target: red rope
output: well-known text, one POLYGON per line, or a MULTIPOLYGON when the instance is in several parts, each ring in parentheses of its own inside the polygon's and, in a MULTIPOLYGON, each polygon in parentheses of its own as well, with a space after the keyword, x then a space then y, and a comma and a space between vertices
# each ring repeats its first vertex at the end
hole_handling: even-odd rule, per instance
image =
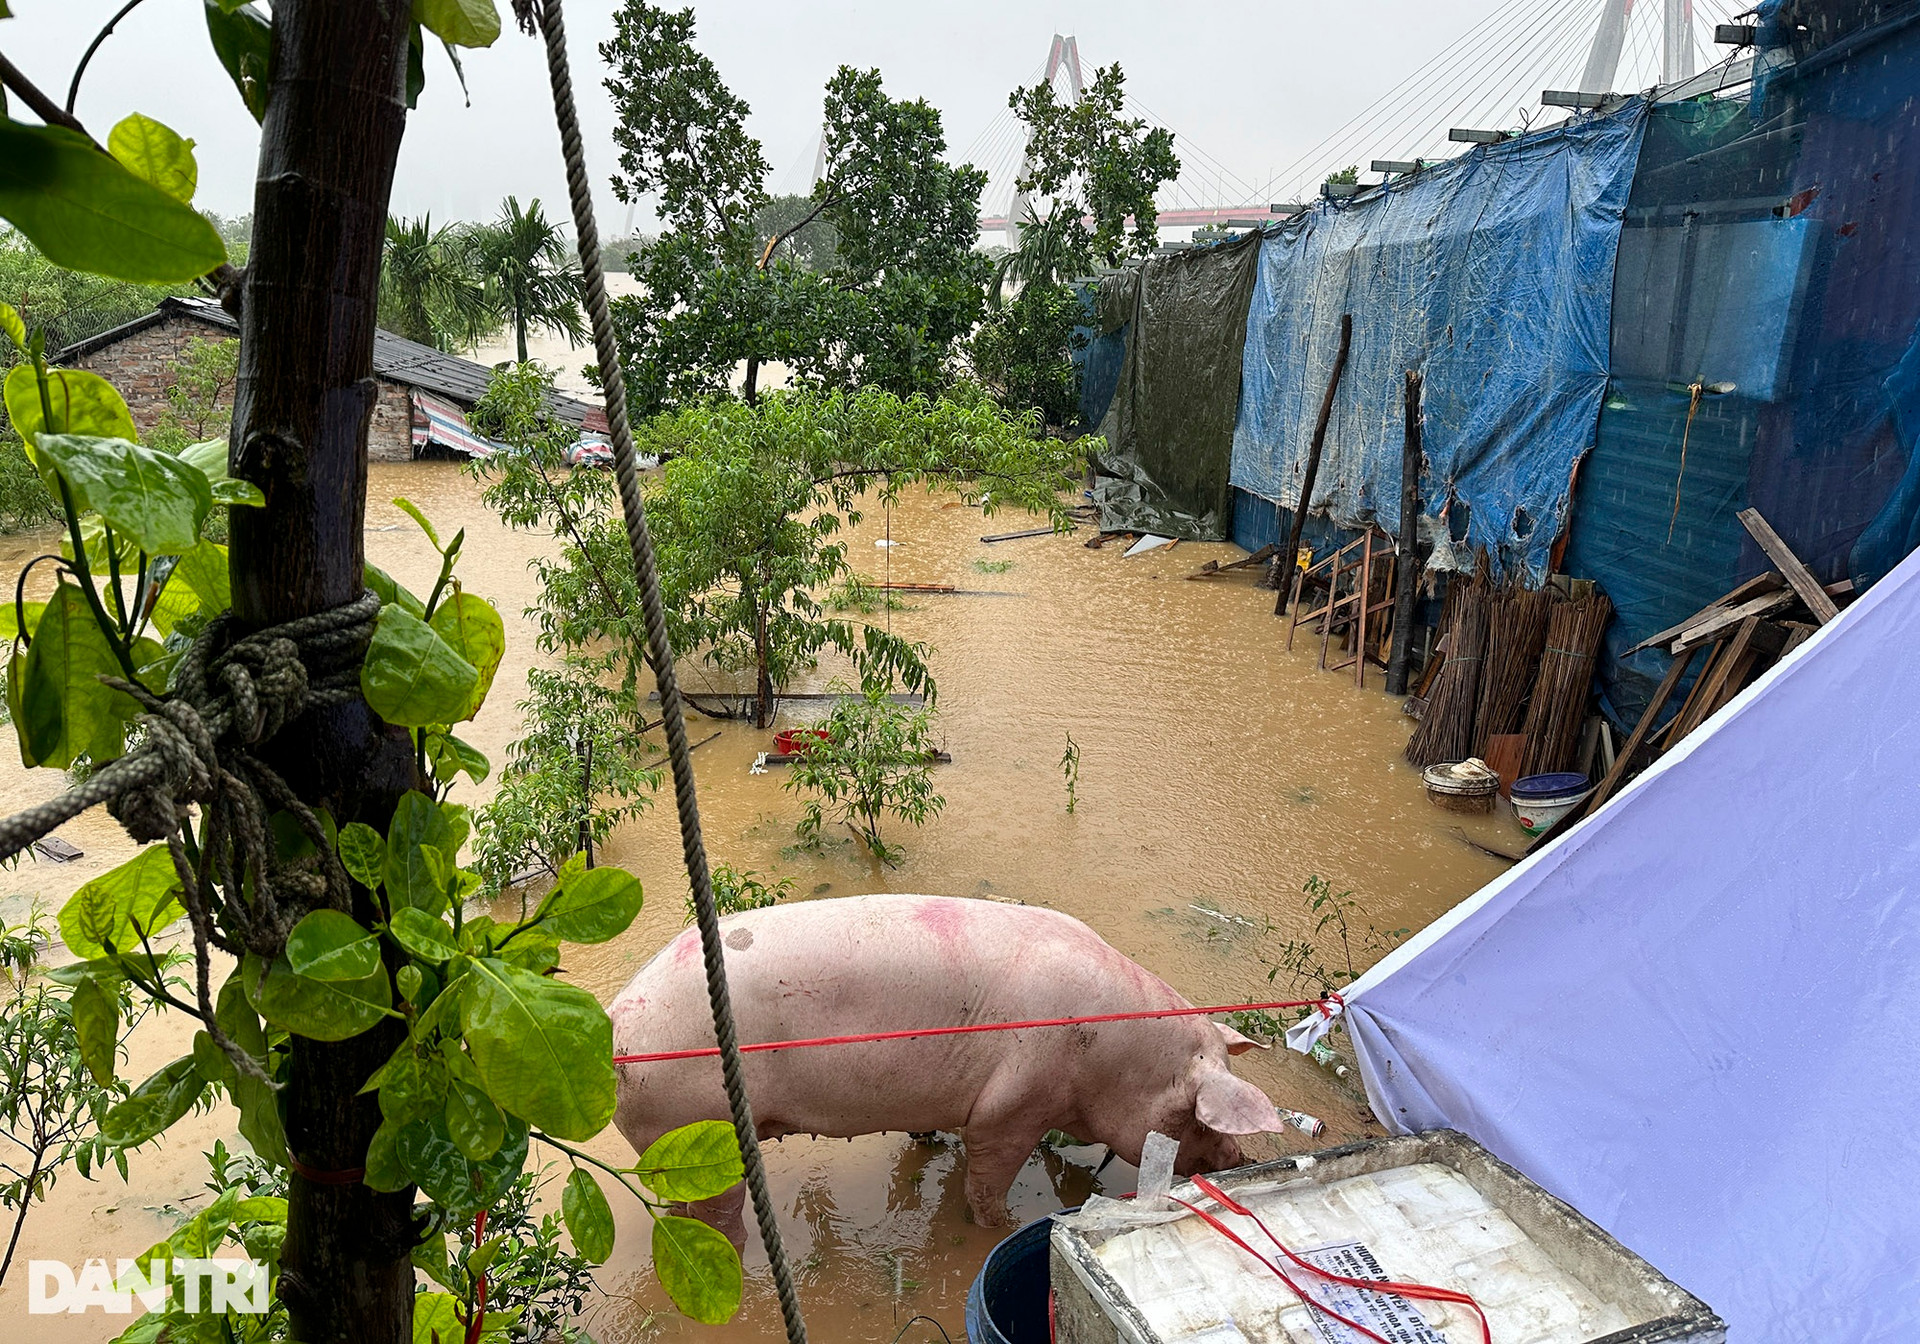
MULTIPOLYGON (((1272 1244, 1290 1261, 1313 1275, 1344 1286, 1406 1298, 1458 1304, 1469 1307, 1478 1317, 1484 1344, 1491 1344, 1491 1330, 1485 1312, 1471 1295, 1464 1292, 1415 1283, 1350 1278, 1324 1270, 1301 1258, 1279 1240, 1259 1217, 1202 1175, 1189 1178, 1197 1188, 1228 1210, 1251 1219, 1272 1244)), ((1191 1210, 1273 1271, 1309 1307, 1335 1317, 1370 1338, 1388 1344, 1381 1337, 1308 1298, 1278 1266, 1257 1253, 1223 1224, 1195 1206, 1169 1196, 1191 1210)))
MULTIPOLYGON (((746 1044, 739 1046, 741 1053, 817 1047, 938 1036, 1058 1027, 1135 1020, 1182 1017, 1246 1011, 1269 1011, 1311 1007, 1319 1010, 1323 1017, 1332 1017, 1329 1005, 1337 1007, 1344 1003, 1338 994, 1330 993, 1324 999, 1241 1004, 1009 1022, 937 1027, 746 1044)), ((718 1046, 682 1050, 613 1056, 615 1065, 671 1061, 718 1056, 718 1046)))

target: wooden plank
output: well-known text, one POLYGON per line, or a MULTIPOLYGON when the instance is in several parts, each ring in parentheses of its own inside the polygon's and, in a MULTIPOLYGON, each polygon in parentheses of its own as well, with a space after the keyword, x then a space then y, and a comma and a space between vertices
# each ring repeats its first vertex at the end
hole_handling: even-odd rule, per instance
POLYGON ((1738 606, 1718 612, 1701 623, 1684 631, 1671 645, 1670 652, 1677 654, 1686 648, 1726 637, 1726 632, 1750 618, 1767 615, 1796 601, 1796 594, 1784 588, 1779 591, 1759 596, 1738 606))
POLYGON ((1272 544, 1268 544, 1240 560, 1222 564, 1216 561, 1208 561, 1200 570, 1184 577, 1190 580, 1202 579, 1264 563, 1273 557, 1278 551, 1278 547, 1272 544))
POLYGON ((1510 796, 1511 787, 1518 777, 1524 761, 1527 738, 1524 733, 1491 735, 1487 738, 1485 763, 1500 776, 1500 793, 1502 797, 1510 796))
POLYGON ((1655 722, 1694 658, 1697 650, 1690 649, 1673 660, 1644 713, 1585 808, 1575 810, 1584 813, 1594 811, 1605 802, 1620 785, 1632 759, 1648 740, 1655 722))
POLYGON ((1691 697, 1687 721, 1676 730, 1668 733, 1667 744, 1669 749, 1693 731, 1731 697, 1726 688, 1731 684, 1737 689, 1736 669, 1743 673, 1750 663, 1749 654, 1756 633, 1761 623, 1760 616, 1748 616, 1702 680, 1698 695, 1691 697))
POLYGON ((1769 571, 1745 583, 1676 624, 1647 637, 1621 654, 1623 659, 1650 648, 1666 645, 1689 629, 1732 606, 1738 605, 1764 593, 1777 591, 1787 587, 1784 578, 1775 571, 1769 571))
POLYGON ((1748 508, 1737 515, 1743 525, 1780 571, 1821 625, 1838 616, 1838 608, 1817 580, 1757 509, 1748 508))
POLYGON ((1008 541, 1053 535, 1055 530, 1050 527, 1045 527, 992 535, 980 536, 980 542, 992 544, 1008 541))

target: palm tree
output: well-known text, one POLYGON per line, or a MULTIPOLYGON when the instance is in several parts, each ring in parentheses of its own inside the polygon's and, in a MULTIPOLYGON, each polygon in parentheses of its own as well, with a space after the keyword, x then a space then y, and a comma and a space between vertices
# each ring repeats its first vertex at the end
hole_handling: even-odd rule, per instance
POLYGON ((497 327, 499 319, 466 233, 449 226, 433 228, 429 214, 413 220, 388 217, 379 300, 381 325, 411 340, 449 351, 472 346, 497 327))
POLYGON ((493 288, 502 313, 514 327, 519 362, 528 360, 527 337, 529 326, 545 327, 563 333, 573 345, 586 339, 580 306, 581 291, 578 265, 559 228, 547 220, 537 197, 523 210, 515 197, 506 198, 498 221, 475 231, 475 246, 482 271, 493 288))
POLYGON ((1023 287, 1034 284, 1054 284, 1086 271, 1092 265, 1085 226, 1072 211, 1056 206, 1044 219, 1037 217, 1030 207, 1021 224, 1018 247, 999 259, 994 271, 989 292, 990 301, 997 307, 1000 303, 1004 286, 1010 281, 1023 287))

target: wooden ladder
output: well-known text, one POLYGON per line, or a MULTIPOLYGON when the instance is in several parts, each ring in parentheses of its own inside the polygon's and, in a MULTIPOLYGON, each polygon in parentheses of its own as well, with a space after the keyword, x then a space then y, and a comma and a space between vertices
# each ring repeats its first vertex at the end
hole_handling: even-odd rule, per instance
POLYGON ((1379 622, 1374 619, 1393 608, 1395 559, 1393 538, 1370 526, 1361 536, 1330 553, 1325 559, 1296 569, 1286 648, 1292 649, 1295 630, 1300 624, 1320 619, 1321 646, 1318 665, 1321 670, 1341 671, 1353 666, 1356 686, 1363 688, 1367 660, 1385 665, 1371 650, 1369 635, 1378 633, 1379 622), (1302 598, 1315 575, 1325 573, 1326 601, 1311 609, 1302 609, 1302 598), (1334 630, 1348 631, 1350 655, 1330 665, 1327 660, 1334 630), (1376 600, 1373 596, 1378 576, 1384 596, 1376 600))

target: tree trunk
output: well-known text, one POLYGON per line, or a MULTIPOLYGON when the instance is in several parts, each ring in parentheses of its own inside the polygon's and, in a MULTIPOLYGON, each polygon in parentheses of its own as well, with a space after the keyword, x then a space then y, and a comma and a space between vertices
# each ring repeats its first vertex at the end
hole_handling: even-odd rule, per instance
POLYGON ((756 353, 747 357, 743 394, 745 402, 750 406, 757 403, 757 381, 760 365, 760 358, 756 353))
POLYGON ((757 678, 756 683, 756 727, 763 728, 770 726, 774 708, 774 688, 770 671, 770 658, 768 646, 768 622, 766 610, 762 607, 757 616, 756 645, 757 678))
MULTIPOLYGON (((273 12, 273 76, 257 171, 254 242, 240 298, 241 350, 230 450, 232 471, 264 491, 265 508, 233 510, 231 562, 234 619, 253 630, 346 603, 362 592, 367 430, 376 396, 372 352, 380 261, 390 190, 405 120, 404 80, 412 9, 393 0, 277 0, 273 12)), ((395 1047, 402 1028, 389 1022, 352 1040, 328 1044, 293 1036, 288 1072, 286 1129, 290 1150, 306 1173, 291 1176, 281 1295, 291 1315, 292 1335, 308 1344, 409 1344, 413 1298, 411 1191, 375 1194, 356 1178, 380 1116, 375 1098, 356 1093, 395 1047)), ((364 820, 384 831, 398 796, 416 783, 409 741, 358 703, 304 715, 262 752, 304 800, 325 805, 337 822, 364 820)), ((374 916, 367 893, 357 891, 355 916, 367 922, 374 916)))
POLYGON ((516 298, 515 305, 515 320, 518 362, 523 365, 528 361, 526 305, 516 298))

